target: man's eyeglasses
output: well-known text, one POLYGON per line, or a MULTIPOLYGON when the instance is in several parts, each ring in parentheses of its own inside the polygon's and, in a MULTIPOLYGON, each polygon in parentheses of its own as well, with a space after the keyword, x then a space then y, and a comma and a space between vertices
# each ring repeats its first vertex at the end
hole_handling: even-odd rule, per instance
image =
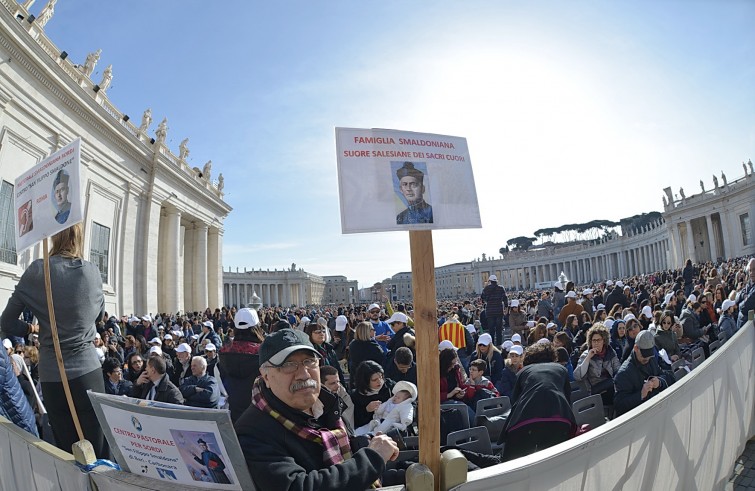
POLYGON ((324 334, 326 332, 325 329, 317 329, 312 331, 313 333, 317 333, 324 334))
POLYGON ((285 362, 280 365, 270 365, 285 374, 292 374, 298 371, 300 365, 302 365, 307 369, 314 369, 319 367, 319 358, 308 358, 299 362, 297 361, 289 361, 285 362))

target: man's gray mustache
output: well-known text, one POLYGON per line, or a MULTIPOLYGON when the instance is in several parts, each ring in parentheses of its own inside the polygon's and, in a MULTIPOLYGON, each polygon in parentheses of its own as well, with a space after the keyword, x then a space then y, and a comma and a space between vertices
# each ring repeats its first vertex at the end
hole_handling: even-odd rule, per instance
POLYGON ((313 379, 309 379, 304 381, 298 381, 294 383, 290 387, 290 392, 295 392, 302 389, 308 388, 317 389, 317 382, 313 379))

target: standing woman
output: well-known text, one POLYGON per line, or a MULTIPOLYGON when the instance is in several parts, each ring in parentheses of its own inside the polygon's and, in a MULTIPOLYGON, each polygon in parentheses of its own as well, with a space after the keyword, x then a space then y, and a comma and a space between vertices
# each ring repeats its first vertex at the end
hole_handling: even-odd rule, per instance
MULTIPOLYGON (((100 272, 95 265, 82 259, 83 228, 80 223, 53 235, 49 261, 52 294, 59 339, 67 378, 84 437, 91 443, 98 458, 107 458, 108 454, 104 436, 86 391, 105 393, 101 366, 94 344, 96 322, 104 315, 104 299, 100 272)), ((79 440, 65 395, 54 351, 45 286, 43 260, 39 259, 33 262, 21 277, 0 319, 0 326, 6 335, 24 336, 39 331, 40 353, 39 371, 43 395, 57 447, 70 453, 73 444, 79 440), (28 324, 18 318, 27 307, 39 321, 39 325, 28 324)))

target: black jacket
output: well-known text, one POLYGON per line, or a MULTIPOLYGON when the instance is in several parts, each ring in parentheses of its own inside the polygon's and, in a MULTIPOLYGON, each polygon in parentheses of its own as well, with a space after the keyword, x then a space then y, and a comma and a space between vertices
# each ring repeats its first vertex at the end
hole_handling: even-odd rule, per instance
MULTIPOLYGON (((184 404, 184 399, 179 390, 169 379, 166 373, 160 380, 156 386, 156 392, 153 400, 160 402, 182 405, 184 404)), ((133 387, 132 392, 133 397, 142 399, 146 399, 153 385, 151 381, 143 385, 133 387)))
POLYGON ((367 412, 366 407, 370 402, 378 400, 382 403, 392 397, 392 389, 394 384, 391 379, 386 379, 384 385, 378 393, 373 395, 366 395, 361 393, 357 390, 355 390, 350 393, 354 407, 354 425, 355 429, 360 427, 370 422, 373 418, 374 412, 367 412))
POLYGON ((644 383, 649 377, 655 376, 660 379, 660 387, 650 392, 645 400, 648 400, 666 388, 674 382, 674 376, 662 371, 659 366, 655 357, 652 357, 646 365, 643 365, 637 361, 634 351, 629 358, 624 362, 614 378, 615 391, 614 402, 615 411, 617 416, 625 413, 638 406, 644 401, 641 397, 641 390, 644 383))
POLYGON ((624 294, 621 287, 614 287, 612 291, 607 295, 605 303, 605 308, 606 312, 610 312, 610 311, 616 304, 620 304, 623 308, 627 308, 631 305, 628 299, 624 294))
POLYGON ((482 301, 485 302, 486 317, 497 316, 503 316, 503 309, 507 307, 508 305, 507 297, 504 288, 496 283, 492 282, 484 288, 481 297, 482 301))
MULTIPOLYGON (((377 452, 368 448, 359 448, 365 441, 350 440, 353 457, 339 464, 326 467, 323 462, 323 445, 302 438, 285 428, 270 416, 252 404, 235 423, 236 432, 251 475, 257 488, 261 490, 287 490, 291 491, 308 490, 365 490, 380 477, 385 468, 385 462, 377 452)), ((263 389, 264 397, 273 408, 289 419, 302 426, 335 428, 341 412, 337 399, 333 394, 325 390, 320 391, 320 400, 324 405, 324 414, 317 419, 286 406, 267 389, 263 389)))
POLYGON ((358 365, 362 362, 368 360, 374 361, 380 365, 383 366, 385 362, 385 356, 382 349, 378 343, 373 339, 366 341, 354 339, 349 345, 349 371, 352 382, 356 375, 358 365))
POLYGON ((235 339, 231 344, 222 348, 220 354, 218 363, 222 380, 228 396, 228 400, 232 421, 236 421, 250 405, 252 388, 254 381, 260 375, 258 350, 261 344, 252 341, 235 339))
POLYGON ((512 402, 512 408, 499 442, 504 442, 507 432, 524 422, 536 418, 551 418, 559 416, 571 422, 572 426, 572 433, 576 428, 576 421, 571 406, 571 386, 566 368, 557 363, 539 363, 526 366, 518 373, 511 398, 512 402))

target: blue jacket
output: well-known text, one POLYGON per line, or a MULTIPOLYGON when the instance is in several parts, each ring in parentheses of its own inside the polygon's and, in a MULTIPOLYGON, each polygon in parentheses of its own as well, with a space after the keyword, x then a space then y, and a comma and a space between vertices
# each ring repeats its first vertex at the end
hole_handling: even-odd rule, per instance
POLYGON ((197 407, 210 408, 217 408, 219 400, 219 389, 216 381, 213 376, 205 375, 201 377, 197 377, 192 375, 185 378, 183 383, 180 387, 180 391, 185 401, 185 405, 197 407))
POLYGON ((0 355, 0 415, 8 419, 16 425, 38 437, 35 416, 22 389, 17 377, 14 372, 12 362, 8 356, 6 350, 2 348, 0 355))

